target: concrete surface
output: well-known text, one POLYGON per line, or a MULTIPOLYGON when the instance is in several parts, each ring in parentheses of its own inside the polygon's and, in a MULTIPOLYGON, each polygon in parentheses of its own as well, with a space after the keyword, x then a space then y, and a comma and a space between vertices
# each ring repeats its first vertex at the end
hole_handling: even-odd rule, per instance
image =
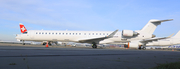
POLYGON ((147 69, 152 68, 158 65, 159 64, 180 61, 180 52, 178 51, 150 50, 144 50, 124 49, 113 49, 103 48, 93 49, 89 47, 66 47, 50 46, 49 48, 45 48, 45 46, 41 45, 30 45, 10 44, 0 44, 0 69, 147 69), (9 65, 12 64, 15 63, 15 65, 9 65))

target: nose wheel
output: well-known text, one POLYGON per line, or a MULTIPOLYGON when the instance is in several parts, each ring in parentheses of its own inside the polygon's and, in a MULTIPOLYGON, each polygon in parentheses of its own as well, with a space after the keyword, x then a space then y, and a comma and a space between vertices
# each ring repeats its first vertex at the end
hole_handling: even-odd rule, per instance
POLYGON ((25 45, 24 40, 22 40, 22 45, 25 45))

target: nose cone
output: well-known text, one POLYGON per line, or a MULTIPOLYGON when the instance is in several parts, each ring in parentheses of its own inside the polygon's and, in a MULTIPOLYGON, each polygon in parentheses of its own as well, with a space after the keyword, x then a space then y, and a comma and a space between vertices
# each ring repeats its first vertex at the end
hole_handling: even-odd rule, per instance
POLYGON ((17 39, 21 39, 21 36, 17 34, 15 38, 17 39))

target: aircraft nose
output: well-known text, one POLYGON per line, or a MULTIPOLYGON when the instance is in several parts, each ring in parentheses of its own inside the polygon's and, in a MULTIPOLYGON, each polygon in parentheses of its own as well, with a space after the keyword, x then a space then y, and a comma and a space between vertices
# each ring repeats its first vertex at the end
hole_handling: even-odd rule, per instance
POLYGON ((19 39, 21 38, 20 35, 16 34, 16 37, 14 38, 19 39))

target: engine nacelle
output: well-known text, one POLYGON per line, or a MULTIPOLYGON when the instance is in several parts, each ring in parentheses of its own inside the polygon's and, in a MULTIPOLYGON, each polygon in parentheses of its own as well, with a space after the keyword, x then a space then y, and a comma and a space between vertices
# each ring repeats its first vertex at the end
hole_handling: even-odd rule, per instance
POLYGON ((126 37, 130 37, 139 35, 140 34, 131 30, 123 30, 122 32, 122 36, 126 37))
POLYGON ((138 43, 134 43, 128 42, 127 46, 126 44, 125 47, 126 48, 134 48, 139 49, 140 46, 142 46, 138 43))

